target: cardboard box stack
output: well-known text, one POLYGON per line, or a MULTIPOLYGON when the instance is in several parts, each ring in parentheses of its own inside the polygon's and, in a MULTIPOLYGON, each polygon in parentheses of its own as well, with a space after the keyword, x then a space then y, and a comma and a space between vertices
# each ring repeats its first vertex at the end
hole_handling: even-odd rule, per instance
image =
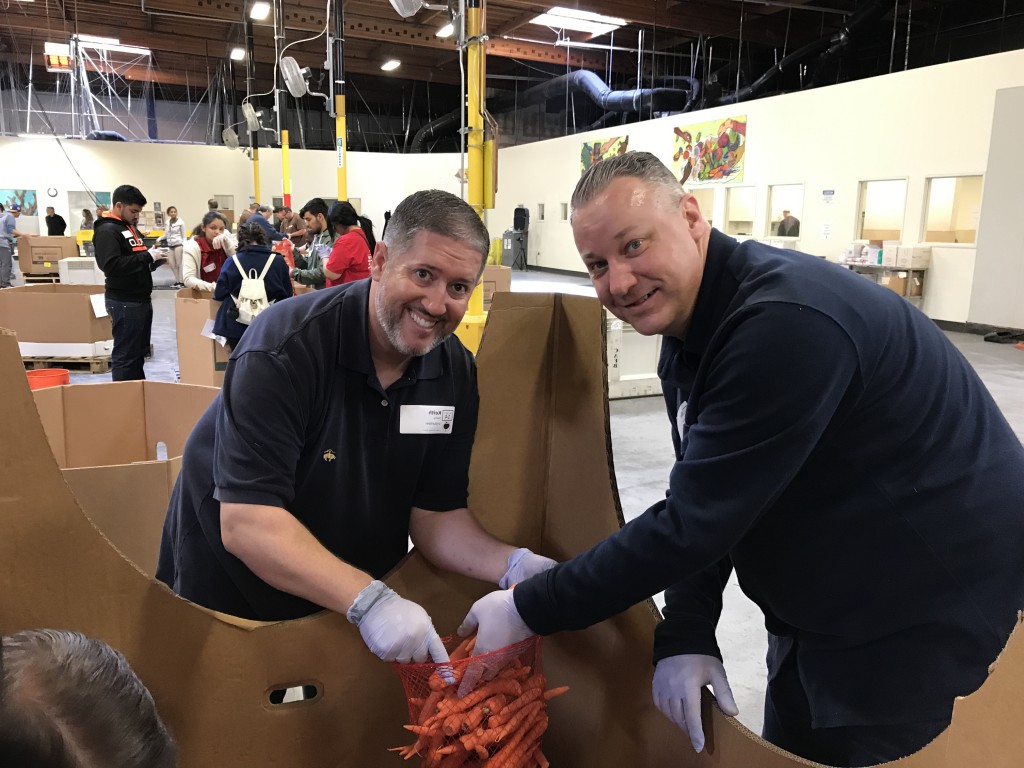
POLYGON ((79 256, 79 248, 76 238, 60 236, 18 237, 17 245, 19 270, 25 275, 40 274, 58 274, 58 263, 61 259, 79 256))
POLYGON ((15 287, 0 292, 0 326, 14 331, 18 337, 22 356, 95 357, 109 355, 112 348, 112 334, 110 317, 106 315, 103 299, 104 286, 45 284, 15 287))

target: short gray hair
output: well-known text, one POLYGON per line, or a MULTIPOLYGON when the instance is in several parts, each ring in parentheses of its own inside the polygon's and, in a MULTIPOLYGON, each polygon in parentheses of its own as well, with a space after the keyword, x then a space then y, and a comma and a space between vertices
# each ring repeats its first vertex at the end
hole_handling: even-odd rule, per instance
POLYGON ((481 254, 481 272, 490 249, 489 234, 480 217, 469 204, 453 194, 437 189, 415 192, 401 201, 388 221, 382 240, 390 251, 400 254, 411 245, 418 232, 426 231, 464 243, 481 254))
POLYGON ((681 200, 685 193, 683 188, 672 172, 658 157, 649 152, 632 151, 605 159, 593 165, 586 171, 577 184, 571 199, 571 205, 573 212, 592 200, 607 188, 615 179, 625 177, 636 178, 664 189, 673 195, 675 203, 681 200))
POLYGON ((0 658, 0 752, 19 765, 44 765, 56 768, 83 768, 100 765, 115 768, 175 768, 176 751, 173 739, 158 716, 153 698, 122 655, 105 643, 73 631, 40 629, 23 631, 2 638, 0 658))

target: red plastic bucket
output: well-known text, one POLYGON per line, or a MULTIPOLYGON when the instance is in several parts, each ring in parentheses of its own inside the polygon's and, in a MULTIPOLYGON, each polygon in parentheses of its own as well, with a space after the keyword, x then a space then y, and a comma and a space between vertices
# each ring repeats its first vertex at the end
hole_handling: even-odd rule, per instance
POLYGON ((31 370, 26 372, 30 389, 35 390, 70 384, 70 373, 68 369, 54 368, 31 370))

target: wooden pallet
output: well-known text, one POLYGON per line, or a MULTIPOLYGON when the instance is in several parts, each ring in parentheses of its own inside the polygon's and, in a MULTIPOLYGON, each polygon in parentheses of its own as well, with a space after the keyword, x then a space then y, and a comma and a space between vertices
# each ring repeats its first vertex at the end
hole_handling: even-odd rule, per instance
POLYGON ((59 275, 55 274, 49 275, 35 274, 22 275, 26 285, 37 284, 51 284, 60 282, 59 275))
POLYGON ((65 368, 72 372, 107 373, 111 370, 111 356, 107 356, 85 357, 65 357, 33 356, 23 357, 23 362, 27 370, 37 370, 47 368, 65 368))

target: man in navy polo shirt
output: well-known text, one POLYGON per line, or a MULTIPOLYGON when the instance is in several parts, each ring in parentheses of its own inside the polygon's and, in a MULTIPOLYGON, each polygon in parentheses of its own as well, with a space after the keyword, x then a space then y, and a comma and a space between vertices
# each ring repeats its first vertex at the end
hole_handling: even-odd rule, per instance
POLYGON ((185 598, 224 613, 259 620, 291 619, 325 608, 343 613, 357 625, 369 649, 385 661, 447 661, 447 655, 427 613, 378 581, 407 554, 409 536, 426 558, 439 567, 506 586, 551 566, 554 561, 503 543, 485 534, 467 508, 468 472, 479 403, 474 358, 452 334, 461 321, 489 250, 488 232, 472 208, 449 193, 434 190, 414 193, 400 204, 372 258, 371 279, 273 304, 253 323, 232 355, 222 390, 189 437, 164 526, 157 577, 185 598))
POLYGON ((660 369, 676 455, 667 497, 608 539, 576 558, 475 603, 460 632, 478 627, 477 653, 540 633, 587 627, 666 589, 665 617, 655 633, 653 693, 658 708, 688 733, 696 751, 704 746, 699 691, 710 683, 725 714, 737 714, 715 637, 725 585, 734 567, 743 590, 764 612, 769 641, 764 737, 805 758, 836 766, 872 765, 910 754, 934 739, 950 722, 953 700, 980 687, 1024 607, 1024 450, 975 372, 933 322, 898 295, 821 259, 752 242, 739 243, 710 228, 695 202, 657 158, 647 153, 629 153, 597 164, 582 177, 572 198, 574 239, 603 305, 644 335, 663 335, 660 369))

